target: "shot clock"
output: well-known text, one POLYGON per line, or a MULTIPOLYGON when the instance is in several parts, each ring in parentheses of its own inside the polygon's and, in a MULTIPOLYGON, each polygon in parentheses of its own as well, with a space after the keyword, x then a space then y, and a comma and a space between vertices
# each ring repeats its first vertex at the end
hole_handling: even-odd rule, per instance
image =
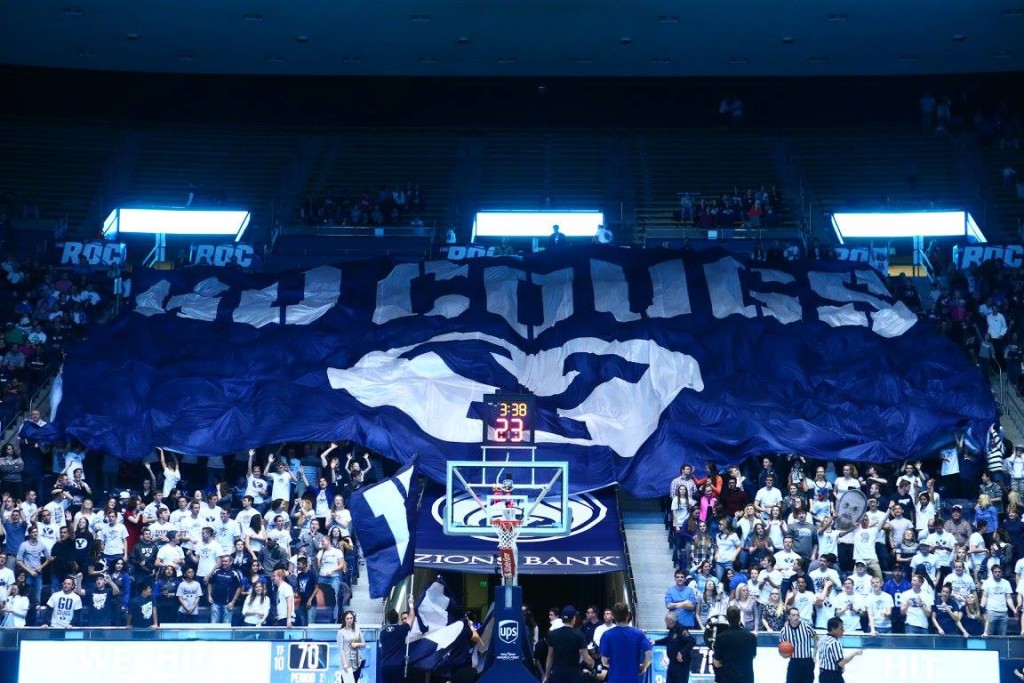
POLYGON ((484 396, 485 414, 483 440, 484 445, 512 446, 533 444, 534 439, 534 425, 535 405, 533 396, 520 394, 494 394, 484 396))

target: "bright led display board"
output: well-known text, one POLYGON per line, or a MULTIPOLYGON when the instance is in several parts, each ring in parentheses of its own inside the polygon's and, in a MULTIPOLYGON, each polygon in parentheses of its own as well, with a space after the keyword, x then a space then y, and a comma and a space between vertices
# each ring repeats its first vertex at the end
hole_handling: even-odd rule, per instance
POLYGON ((604 217, 602 211, 481 211, 476 214, 473 230, 474 239, 478 237, 540 238, 552 235, 552 227, 557 224, 561 233, 568 237, 583 237, 592 238, 597 232, 598 227, 604 223, 604 217))
POLYGON ((251 219, 250 211, 239 210, 189 209, 160 209, 126 208, 115 208, 104 221, 103 236, 114 240, 118 235, 133 234, 207 236, 231 236, 236 242, 241 239, 251 219))
POLYGON ((970 214, 964 211, 929 211, 925 212, 876 212, 854 213, 833 213, 832 218, 833 227, 841 244, 848 238, 864 238, 885 239, 915 237, 954 237, 963 236, 977 242, 985 242, 986 238, 970 214))

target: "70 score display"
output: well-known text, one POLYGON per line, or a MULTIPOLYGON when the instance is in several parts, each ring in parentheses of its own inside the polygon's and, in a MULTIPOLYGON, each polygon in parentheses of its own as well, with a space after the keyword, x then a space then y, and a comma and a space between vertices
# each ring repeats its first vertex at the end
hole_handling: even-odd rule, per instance
POLYGON ((338 666, 330 666, 330 645, 322 642, 298 642, 286 644, 275 644, 272 665, 271 683, 341 683, 341 674, 338 666))

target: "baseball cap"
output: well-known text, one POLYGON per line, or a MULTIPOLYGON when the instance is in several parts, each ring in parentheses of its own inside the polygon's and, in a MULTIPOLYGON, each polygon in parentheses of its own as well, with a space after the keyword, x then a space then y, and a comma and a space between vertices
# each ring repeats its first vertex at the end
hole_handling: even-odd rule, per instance
POLYGON ((575 607, 571 605, 566 605, 568 606, 563 607, 560 613, 560 618, 565 619, 570 619, 574 618, 579 614, 575 607))
POLYGON ((855 566, 862 566, 866 567, 866 563, 863 561, 856 561, 855 564, 855 566))
POLYGON ((959 504, 956 504, 951 507, 952 511, 963 511, 963 506, 959 504))

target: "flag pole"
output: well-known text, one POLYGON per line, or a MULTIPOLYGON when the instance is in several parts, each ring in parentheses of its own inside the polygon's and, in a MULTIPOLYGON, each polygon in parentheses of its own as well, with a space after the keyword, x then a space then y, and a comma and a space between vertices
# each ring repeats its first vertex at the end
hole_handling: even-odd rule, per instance
MULTIPOLYGON (((415 566, 413 563, 413 572, 409 577, 409 595, 408 602, 411 606, 415 604, 415 566)), ((409 659, 410 643, 408 637, 406 639, 406 648, 404 662, 404 669, 403 678, 408 680, 409 659)), ((424 482, 421 481, 419 495, 416 505, 416 515, 418 517, 421 510, 422 502, 426 487, 424 482)), ((409 608, 414 611, 414 606, 409 608)), ((412 625, 410 622, 410 634, 412 625)))
MULTIPOLYGON (((407 680, 408 678, 409 659, 410 643, 408 637, 406 639, 406 646, 404 662, 404 668, 403 679, 407 680)), ((409 577, 409 603, 414 603, 414 600, 415 572, 409 577)), ((410 634, 412 627, 412 620, 410 617, 410 634)))

